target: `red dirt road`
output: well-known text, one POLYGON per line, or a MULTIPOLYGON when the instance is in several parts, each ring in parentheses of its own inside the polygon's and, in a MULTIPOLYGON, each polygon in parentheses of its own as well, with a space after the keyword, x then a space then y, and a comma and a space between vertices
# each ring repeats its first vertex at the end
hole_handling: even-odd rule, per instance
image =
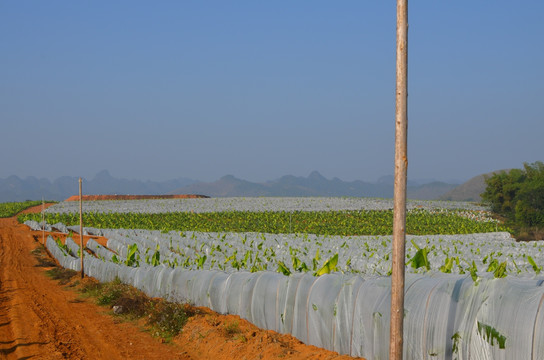
POLYGON ((25 359, 29 358, 44 359, 194 359, 177 347, 163 345, 148 334, 141 331, 135 326, 127 323, 116 323, 114 318, 103 314, 106 310, 86 301, 81 301, 76 293, 59 286, 57 282, 46 277, 43 267, 37 267, 37 262, 31 252, 37 245, 31 233, 26 226, 18 224, 14 218, 0 220, 0 358, 11 359, 25 359))
MULTIPOLYGON (((219 315, 204 308, 203 313, 190 319, 182 334, 175 339, 172 344, 164 344, 134 323, 122 322, 108 313, 108 309, 96 305, 89 300, 81 300, 76 292, 45 276, 45 270, 31 253, 38 245, 36 238, 41 239, 41 232, 32 232, 25 226, 17 223, 16 218, 0 219, 0 359, 196 359, 296 359, 347 360, 353 358, 303 344, 293 337, 259 329, 236 316, 219 315), (224 331, 234 324, 238 331, 234 334, 224 331)), ((40 205, 35 211, 42 210, 40 205)))

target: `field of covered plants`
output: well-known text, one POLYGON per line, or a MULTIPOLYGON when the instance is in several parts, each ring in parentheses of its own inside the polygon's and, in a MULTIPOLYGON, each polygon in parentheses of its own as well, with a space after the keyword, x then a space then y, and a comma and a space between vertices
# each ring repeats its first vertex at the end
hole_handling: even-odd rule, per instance
MULTIPOLYGON (((355 198, 210 198, 84 202, 84 229, 87 234, 105 236, 108 240, 105 247, 92 239, 87 243, 83 269, 90 276, 106 281, 118 278, 152 295, 209 307, 217 312, 236 314, 263 328, 292 334, 304 342, 346 354, 373 359, 386 359, 388 355, 391 257, 392 202, 387 200, 355 198)), ((491 217, 485 208, 466 202, 408 202, 406 257, 405 334, 405 359, 543 359, 544 354, 544 288, 542 242, 516 242, 503 225, 491 217)), ((42 214, 21 215, 19 219, 34 229, 46 228, 68 233, 79 231, 78 202, 63 202, 46 209, 46 224, 39 223, 42 214)), ((64 244, 49 236, 46 246, 64 267, 80 270, 79 247, 70 237, 64 244)))

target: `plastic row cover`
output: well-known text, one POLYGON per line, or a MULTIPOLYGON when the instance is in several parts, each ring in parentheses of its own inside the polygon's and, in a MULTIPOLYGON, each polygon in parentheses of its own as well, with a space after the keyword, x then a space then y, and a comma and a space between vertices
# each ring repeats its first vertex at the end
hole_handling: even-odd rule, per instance
MULTIPOLYGON (((169 244, 164 241, 160 242, 156 238, 151 245, 148 239, 135 236, 129 237, 120 235, 119 232, 113 231, 110 230, 107 234, 108 239, 106 251, 114 251, 118 254, 118 258, 123 260, 126 259, 129 245, 137 244, 139 251, 141 251, 140 255, 144 259, 146 253, 151 250, 149 255, 153 253, 159 244, 161 259, 163 261, 168 260, 172 261, 176 260, 178 264, 182 264, 184 262, 184 258, 170 250, 169 244)), ((126 230, 132 232, 136 232, 133 230, 126 230)), ((140 262, 144 263, 142 258, 140 262)), ((95 232, 91 232, 90 233, 95 234, 95 232)), ((184 249, 186 254, 188 252, 184 249)))
POLYGON ((70 269, 77 271, 81 271, 81 262, 79 258, 75 257, 70 254, 66 252, 61 248, 58 245, 54 239, 50 236, 48 236, 46 242, 46 247, 51 254, 59 263, 62 267, 70 269))
POLYGON ((97 255, 97 257, 102 258, 110 262, 115 254, 112 251, 98 243, 95 239, 90 238, 85 246, 97 255))
MULTIPOLYGON (((54 230, 55 229, 63 233, 68 233, 70 229, 67 226, 60 222, 55 224, 51 225, 46 222, 39 222, 32 220, 28 220, 23 223, 33 230, 36 231, 40 230, 38 231, 44 230, 49 232, 54 230)), ((79 230, 78 228, 77 233, 79 230)))
MULTIPOLYGON (((350 275, 330 274, 317 277, 307 274, 299 274, 288 277, 272 272, 238 272, 230 274, 218 271, 194 271, 161 266, 132 268, 86 256, 84 262, 85 273, 102 281, 112 281, 115 277, 142 290, 149 295, 211 308, 220 313, 236 314, 260 327, 294 335, 303 342, 342 353, 373 359, 387 359, 389 345, 390 281, 388 277, 365 278, 350 275)), ((541 279, 532 280, 511 278, 495 279, 483 277, 475 284, 470 276, 437 273, 433 275, 406 274, 404 359, 544 359, 544 288, 541 279)), ((77 270, 77 259, 62 253, 55 242, 48 239, 47 245, 52 253, 63 265, 77 270)))
POLYGON ((31 229, 35 231, 42 230, 49 232, 53 230, 52 226, 49 224, 45 222, 39 222, 32 220, 27 220, 24 224, 30 227, 31 229))
POLYGON ((65 241, 65 244, 68 248, 70 252, 70 254, 79 258, 80 249, 80 245, 75 242, 71 237, 67 237, 65 241))

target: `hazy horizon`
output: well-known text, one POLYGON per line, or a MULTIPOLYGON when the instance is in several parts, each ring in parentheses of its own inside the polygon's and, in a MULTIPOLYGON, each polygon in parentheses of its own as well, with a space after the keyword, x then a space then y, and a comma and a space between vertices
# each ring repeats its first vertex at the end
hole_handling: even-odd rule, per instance
MULTIPOLYGON (((394 172, 395 52, 396 2, 351 0, 335 3, 325 1, 227 2, 215 1, 193 2, 48 2, 32 1, 0 3, 0 39, 3 46, 0 71, 0 116, 2 128, 0 179, 11 175, 52 179, 64 176, 91 178, 105 168, 116 178, 162 181, 183 177, 209 182, 228 174, 253 182, 265 182, 289 174, 306 178, 314 169, 328 179, 375 181, 394 172)), ((543 160, 544 104, 540 99, 544 89, 544 49, 541 45, 543 1, 443 2, 425 0, 409 3, 408 88, 408 179, 467 180, 477 175, 501 169, 522 167, 523 163, 543 160)))
MULTIPOLYGON (((86 181, 94 180, 104 172, 107 172, 112 178, 120 180, 138 181, 147 182, 145 181, 161 182, 180 179, 191 180, 195 182, 215 182, 225 177, 232 176, 238 179, 258 183, 264 183, 278 180, 285 176, 294 176, 304 178, 310 177, 313 172, 317 172, 328 180, 332 180, 336 178, 346 182, 359 180, 370 183, 376 183, 382 181, 384 178, 389 177, 393 178, 394 174, 383 174, 375 178, 344 179, 337 176, 327 177, 317 170, 315 170, 307 174, 300 175, 286 174, 263 180, 252 180, 244 178, 231 174, 225 174, 215 179, 209 180, 198 179, 187 176, 182 176, 160 180, 137 177, 133 178, 119 176, 106 169, 104 169, 91 176, 81 176, 86 181)), ((450 184, 462 184, 471 178, 463 179, 459 178, 455 179, 420 178, 408 178, 408 182, 420 184, 425 184, 438 181, 450 184)), ((39 180, 45 179, 51 182, 66 176, 76 178, 81 177, 78 175, 65 175, 60 174, 54 177, 38 176, 33 175, 23 176, 14 174, 4 177, 0 177, 0 180, 4 180, 12 176, 16 176, 22 180, 29 178, 35 178, 39 180)))

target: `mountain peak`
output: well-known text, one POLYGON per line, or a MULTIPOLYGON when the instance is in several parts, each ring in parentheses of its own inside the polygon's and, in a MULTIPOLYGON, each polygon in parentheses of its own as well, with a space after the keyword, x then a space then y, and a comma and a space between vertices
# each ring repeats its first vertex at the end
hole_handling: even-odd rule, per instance
POLYGON ((238 179, 234 177, 235 176, 229 174, 224 176, 219 179, 221 181, 234 181, 238 180, 238 179))
POLYGON ((322 176, 319 172, 314 170, 315 171, 312 171, 308 177, 308 179, 313 180, 326 180, 326 178, 322 176))
POLYGON ((106 180, 113 179, 113 178, 109 172, 108 170, 103 170, 96 174, 94 180, 106 180))
POLYGON ((377 181, 378 184, 382 184, 393 185, 394 183, 394 175, 383 175, 385 176, 381 176, 377 181))

